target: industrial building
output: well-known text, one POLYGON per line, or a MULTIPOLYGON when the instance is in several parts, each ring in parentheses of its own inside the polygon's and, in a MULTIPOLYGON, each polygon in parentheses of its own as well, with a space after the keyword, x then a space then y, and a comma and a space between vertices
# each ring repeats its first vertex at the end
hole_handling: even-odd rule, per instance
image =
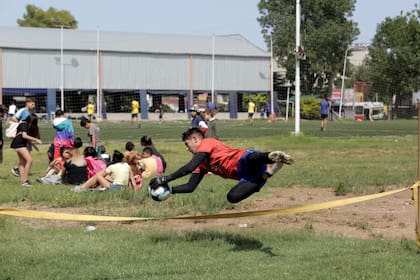
MULTIPOLYGON (((27 97, 34 97, 37 103, 37 112, 49 115, 59 107, 70 113, 78 113, 90 100, 94 101, 97 107, 98 116, 105 119, 107 113, 129 112, 129 108, 132 98, 140 101, 142 119, 148 119, 148 112, 166 100, 172 100, 171 107, 175 112, 188 112, 189 107, 198 102, 205 102, 205 97, 211 97, 221 109, 229 113, 230 118, 236 119, 238 111, 242 111, 242 97, 247 94, 270 92, 270 54, 240 35, 227 35, 203 36, 102 31, 103 30, 85 31, 80 30, 12 27, 0 27, 0 103, 8 106, 12 99, 21 102, 27 97)), ((276 95, 272 102, 277 103, 276 95)))

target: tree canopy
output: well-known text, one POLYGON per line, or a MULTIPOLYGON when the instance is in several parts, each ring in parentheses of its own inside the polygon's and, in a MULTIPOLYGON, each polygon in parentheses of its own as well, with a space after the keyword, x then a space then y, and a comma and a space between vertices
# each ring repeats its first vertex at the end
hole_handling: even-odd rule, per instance
POLYGON ((17 19, 18 25, 24 27, 32 27, 53 28, 57 28, 62 26, 67 29, 76 29, 78 24, 78 23, 74 17, 69 11, 65 10, 58 10, 52 7, 45 11, 39 8, 34 5, 26 5, 26 12, 23 16, 23 19, 17 19))
POLYGON ((388 100, 395 95, 398 99, 405 95, 410 95, 414 92, 420 89, 420 10, 417 5, 414 10, 403 15, 402 13, 398 16, 394 18, 387 17, 383 22, 378 25, 377 30, 372 43, 369 49, 369 59, 367 60, 364 78, 373 83, 372 90, 379 93, 383 99, 388 100))
MULTIPOLYGON (((355 0, 344 1, 336 0, 313 0, 309 1, 301 1, 301 44, 305 59, 301 61, 302 93, 319 93, 328 83, 328 92, 331 93, 334 80, 341 71, 346 50, 359 33, 356 23, 350 20, 355 7, 355 0)), ((257 6, 261 15, 258 19, 267 43, 272 35, 273 47, 273 55, 281 66, 286 67, 286 80, 294 80, 295 71, 296 13, 296 0, 261 0, 257 6)))

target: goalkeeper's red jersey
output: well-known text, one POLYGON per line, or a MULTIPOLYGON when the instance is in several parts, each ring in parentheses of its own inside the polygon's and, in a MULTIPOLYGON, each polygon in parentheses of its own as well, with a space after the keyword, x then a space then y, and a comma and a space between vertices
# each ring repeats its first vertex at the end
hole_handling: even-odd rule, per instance
POLYGON ((217 140, 213 138, 204 138, 198 148, 197 152, 204 152, 209 154, 209 157, 207 161, 201 163, 195 171, 198 172, 206 170, 218 175, 224 178, 238 179, 238 163, 241 158, 246 152, 246 150, 236 149, 232 148, 217 140))

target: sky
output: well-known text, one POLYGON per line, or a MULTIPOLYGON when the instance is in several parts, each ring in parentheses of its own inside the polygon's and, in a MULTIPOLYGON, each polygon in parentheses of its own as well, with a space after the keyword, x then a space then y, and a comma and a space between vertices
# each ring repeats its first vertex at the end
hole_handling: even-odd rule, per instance
MULTIPOLYGON (((266 45, 261 34, 261 28, 256 19, 260 16, 257 7, 259 0, 121 0, 117 1, 113 0, 0 0, 0 26, 18 26, 16 20, 23 17, 26 5, 32 4, 46 11, 50 6, 60 10, 68 10, 78 20, 78 30, 93 30, 154 33, 169 34, 203 35, 207 36, 233 34, 241 34, 260 48, 267 50, 266 45)), ((376 32, 376 27, 387 17, 395 17, 402 11, 406 12, 413 10, 416 3, 420 5, 420 0, 357 0, 355 11, 352 18, 357 23, 361 33, 355 43, 370 43, 376 32)))

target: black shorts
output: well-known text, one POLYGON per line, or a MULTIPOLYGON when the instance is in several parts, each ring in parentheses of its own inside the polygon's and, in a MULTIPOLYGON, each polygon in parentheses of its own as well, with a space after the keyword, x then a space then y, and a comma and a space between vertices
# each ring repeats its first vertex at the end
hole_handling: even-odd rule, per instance
POLYGON ((322 119, 327 119, 328 118, 328 114, 321 114, 321 119, 324 120, 322 119))

